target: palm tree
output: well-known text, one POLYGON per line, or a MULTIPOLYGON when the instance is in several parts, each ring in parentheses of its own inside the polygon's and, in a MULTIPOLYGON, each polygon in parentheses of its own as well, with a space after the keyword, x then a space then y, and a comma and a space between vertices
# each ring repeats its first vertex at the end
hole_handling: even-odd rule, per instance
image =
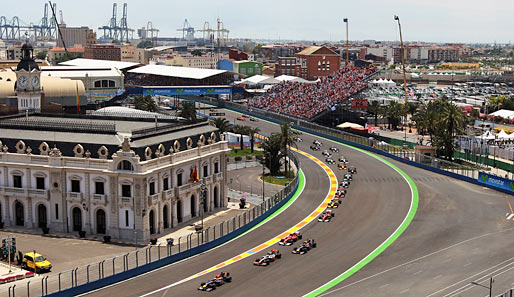
POLYGON ((157 111, 157 106, 155 102, 150 95, 146 95, 144 96, 137 96, 134 101, 135 107, 137 109, 146 111, 153 112, 157 111))
POLYGON ((194 102, 184 101, 182 101, 179 109, 178 116, 179 116, 186 119, 190 121, 192 121, 196 120, 196 111, 195 107, 194 102))
POLYGON ((247 135, 248 127, 246 126, 238 125, 234 125, 232 129, 233 133, 238 134, 240 134, 240 149, 242 150, 244 149, 244 145, 243 140, 244 135, 247 135))
POLYGON ((248 131, 250 138, 251 149, 251 153, 255 152, 254 151, 255 135, 256 134, 257 134, 261 131, 260 128, 256 127, 248 127, 248 131))
POLYGON ((374 125, 377 126, 378 115, 379 116, 381 112, 381 105, 379 101, 373 100, 367 107, 367 112, 374 117, 374 125))
POLYGON ((215 119, 211 120, 211 123, 223 133, 228 131, 230 130, 229 121, 225 118, 213 118, 215 119))
MULTIPOLYGON (((405 105, 406 110, 406 114, 410 114, 411 118, 411 122, 418 109, 418 104, 413 102, 408 102, 406 106, 405 105)), ((412 125, 413 124, 409 123, 409 133, 412 133, 412 131, 411 129, 412 125)))
POLYGON ((396 130, 398 125, 400 124, 402 115, 403 115, 404 110, 401 104, 395 101, 391 101, 389 105, 384 109, 384 114, 385 116, 388 120, 388 124, 390 125, 390 129, 395 130, 396 130))
POLYGON ((288 168, 284 168, 286 172, 285 176, 287 177, 289 173, 290 169, 290 165, 287 161, 288 151, 287 147, 292 146, 297 147, 294 133, 293 133, 291 128, 289 124, 288 123, 284 123, 280 125, 281 133, 280 132, 281 139, 281 146, 283 150, 284 158, 284 164, 288 164, 288 168))
POLYGON ((280 160, 282 156, 281 151, 282 150, 281 141, 282 139, 280 133, 273 133, 263 141, 262 146, 264 150, 264 157, 263 161, 265 166, 270 170, 270 175, 278 175, 280 168, 280 160))
POLYGON ((465 128, 466 124, 466 120, 464 114, 459 107, 453 104, 452 102, 444 101, 444 108, 441 110, 439 123, 439 129, 442 135, 442 143, 444 147, 444 152, 447 159, 451 160, 453 156, 455 150, 455 146, 454 139, 456 135, 463 132, 465 128))

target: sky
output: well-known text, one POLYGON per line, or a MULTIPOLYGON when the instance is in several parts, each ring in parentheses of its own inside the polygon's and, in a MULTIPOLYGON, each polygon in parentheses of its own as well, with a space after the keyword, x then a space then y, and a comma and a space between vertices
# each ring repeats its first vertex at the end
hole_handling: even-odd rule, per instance
MULTIPOLYGON (((164 0, 125 0, 128 5, 128 26, 134 29, 145 27, 148 21, 152 21, 154 28, 160 29, 159 37, 181 37, 182 33, 176 30, 183 27, 185 18, 196 29, 201 29, 205 21, 209 21, 211 28, 215 26, 217 17, 221 18, 226 28, 230 30, 229 38, 333 41, 346 40, 346 30, 342 18, 349 18, 349 40, 383 40, 394 41, 399 40, 398 27, 393 15, 398 15, 401 21, 403 41, 482 43, 514 43, 514 0, 362 0, 310 0, 283 1, 273 0, 246 1, 220 0, 192 0, 188 1, 164 0)), ((57 4, 57 10, 63 10, 64 22, 69 26, 88 26, 95 29, 108 23, 112 15, 112 1, 98 0, 79 1, 75 0, 51 1, 57 4)), ((17 16, 26 24, 39 22, 43 15, 45 1, 37 0, 5 0, 0 15, 9 18, 17 16)), ((118 2, 118 20, 121 19, 123 2, 118 2)), ((201 31, 194 36, 201 37, 201 31)))

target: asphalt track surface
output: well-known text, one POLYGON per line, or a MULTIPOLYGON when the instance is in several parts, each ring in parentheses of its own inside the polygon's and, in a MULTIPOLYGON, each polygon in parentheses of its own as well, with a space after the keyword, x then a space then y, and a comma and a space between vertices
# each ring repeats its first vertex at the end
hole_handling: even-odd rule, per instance
MULTIPOLYGON (((448 296, 486 296, 487 289, 467 284, 473 280, 487 286, 490 273, 497 275, 493 292, 498 295, 511 286, 514 279, 514 254, 512 248, 514 241, 514 220, 506 220, 506 213, 511 213, 508 203, 510 196, 389 160, 412 177, 419 189, 420 199, 418 213, 405 233, 383 253, 354 275, 324 293, 328 296, 448 296)), ((360 152, 337 145, 353 166, 359 168, 342 207, 336 210, 336 217, 329 223, 314 222, 303 228, 302 233, 317 240, 319 247, 302 256, 290 254, 291 247, 279 247, 284 257, 268 267, 256 267, 252 265, 253 258, 242 260, 222 269, 233 274, 234 281, 209 293, 197 291, 199 283, 213 277, 214 273, 156 293, 150 296, 200 296, 204 294, 220 296, 300 296, 308 293, 334 278, 366 256, 394 231, 406 215, 410 202, 410 189, 402 177, 388 166, 360 152)), ((299 222, 323 201, 329 187, 327 177, 320 167, 304 157, 299 157, 306 176, 306 188, 294 204, 270 222, 242 237, 222 247, 190 259, 92 293, 93 296, 140 296, 176 282, 252 248, 299 222)), ((323 160, 320 152, 313 152, 308 148, 315 138, 304 133, 299 148, 323 160)), ((258 125, 265 136, 279 128, 263 121, 243 123, 247 125, 258 125)), ((322 140, 324 149, 332 145, 328 140, 322 140)), ((343 174, 331 166, 339 179, 343 174)), ((226 111, 232 121, 236 115, 226 111)))

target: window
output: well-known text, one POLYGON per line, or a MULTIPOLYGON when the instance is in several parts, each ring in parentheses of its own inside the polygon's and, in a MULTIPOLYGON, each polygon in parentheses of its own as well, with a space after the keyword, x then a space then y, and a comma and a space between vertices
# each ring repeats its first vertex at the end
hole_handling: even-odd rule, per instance
POLYGON ((168 177, 164 177, 166 178, 163 178, 163 191, 167 191, 169 188, 169 181, 168 177))
POLYGON ((177 176, 177 186, 182 186, 182 173, 178 173, 177 176))
POLYGON ((129 225, 129 211, 127 210, 125 210, 125 226, 128 227, 129 225))
POLYGON ((208 172, 208 165, 204 165, 203 168, 203 177, 205 177, 209 175, 208 172))
POLYGON ((104 188, 104 182, 98 181, 96 181, 95 184, 95 194, 102 195, 106 194, 105 193, 104 188))
POLYGON ((101 81, 95 81, 94 84, 95 89, 96 88, 100 88, 101 86, 101 81))
POLYGON ((45 188, 45 178, 43 177, 36 177, 36 189, 44 190, 45 188))
POLYGON ((22 188, 22 176, 20 175, 14 175, 13 178, 13 186, 16 188, 22 188))
POLYGON ((132 197, 131 192, 131 185, 125 184, 123 184, 122 187, 122 197, 132 197))
POLYGON ((118 164, 118 170, 124 170, 133 171, 133 168, 132 163, 126 160, 124 160, 118 164))
POLYGON ((109 81, 105 80, 100 81, 102 82, 102 88, 107 88, 108 86, 108 82, 109 81))
POLYGON ((115 86, 115 82, 111 80, 108 81, 109 88, 114 88, 115 86))
POLYGON ((219 164, 220 163, 216 162, 214 164, 214 171, 215 175, 217 173, 219 173, 219 164))
POLYGON ((55 204, 55 217, 57 221, 59 218, 59 205, 57 204, 55 204))
POLYGON ((71 180, 71 192, 78 193, 80 193, 80 180, 71 180))
POLYGON ((154 195, 155 193, 155 182, 151 181, 153 182, 150 182, 149 187, 149 193, 150 195, 154 195))

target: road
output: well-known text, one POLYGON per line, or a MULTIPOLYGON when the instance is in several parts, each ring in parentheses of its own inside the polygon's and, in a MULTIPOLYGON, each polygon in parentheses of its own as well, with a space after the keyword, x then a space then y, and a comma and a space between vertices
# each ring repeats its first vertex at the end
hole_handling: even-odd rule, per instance
MULTIPOLYGON (((410 190, 406 182, 386 165, 367 155, 341 147, 351 164, 359 168, 359 172, 352 184, 346 199, 332 222, 328 223, 313 222, 302 229, 304 236, 316 238, 319 247, 307 254, 302 256, 290 254, 292 247, 282 248, 283 259, 269 267, 256 267, 252 265, 253 258, 234 263, 225 269, 231 272, 235 281, 211 293, 215 295, 239 296, 243 294, 257 296, 269 295, 274 296, 278 295, 297 296, 308 292, 323 284, 326 280, 337 275, 340 270, 348 268, 367 255, 388 237, 403 220, 410 206, 411 196, 410 190), (373 188, 366 187, 360 177, 375 176, 389 182, 379 183, 373 188), (398 183, 394 187, 390 186, 392 182, 398 183)), ((107 296, 111 295, 136 296, 147 293, 180 280, 258 245, 300 221, 319 205, 326 195, 329 188, 327 176, 317 164, 300 155, 300 160, 306 176, 306 189, 293 205, 273 220, 245 236, 219 248, 185 261, 93 293, 92 296, 107 296)), ((201 294, 196 288, 203 279, 197 279, 160 292, 154 296, 177 296, 201 294)), ((271 131, 278 131, 278 126, 258 121, 264 135, 269 135, 271 131)), ((299 148, 307 151, 314 138, 306 136, 305 141, 299 144, 299 148)), ((338 177, 342 178, 342 173, 332 166, 338 177)), ((317 152, 316 156, 321 159, 321 153, 317 152)), ((206 277, 212 278, 213 274, 206 277)))
MULTIPOLYGON (((509 206, 513 199, 504 194, 396 162, 388 160, 406 172, 418 186, 420 199, 419 209, 412 223, 402 236, 378 257, 354 275, 327 291, 324 295, 337 296, 483 296, 489 293, 485 288, 469 284, 472 280, 488 287, 488 276, 495 275, 494 294, 500 294, 512 286, 514 262, 511 247, 514 243, 514 220, 507 220, 506 214, 512 212, 509 206)), ((247 259, 224 268, 234 276, 234 281, 209 294, 229 296, 300 296, 324 284, 356 263, 387 238, 402 221, 410 204, 410 191, 405 181, 391 168, 364 154, 338 145, 342 152, 359 171, 352 184, 348 195, 333 221, 327 224, 311 223, 303 229, 305 236, 316 237, 318 248, 303 256, 291 255, 288 248, 282 248, 284 258, 268 267, 253 267, 247 259)), ((108 288, 92 293, 93 297, 111 295, 136 296, 147 293, 182 279, 251 248, 298 222, 324 198, 329 183, 320 168, 304 157, 300 157, 306 177, 306 190, 290 208, 269 223, 246 236, 205 254, 108 288)), ((200 282, 213 277, 213 273, 204 279, 196 279, 157 293, 151 296, 177 296, 202 294, 195 290, 200 282)), ((308 147, 315 138, 308 135, 302 135, 303 141, 298 147, 322 159, 321 153, 309 151, 308 147)), ((276 126, 261 121, 244 123, 248 125, 259 125, 265 135, 278 130, 276 126)), ((329 140, 324 140, 324 149, 329 145, 329 140)), ((332 167, 339 178, 342 174, 332 167)), ((229 111, 225 111, 231 118, 235 117, 229 111)))

